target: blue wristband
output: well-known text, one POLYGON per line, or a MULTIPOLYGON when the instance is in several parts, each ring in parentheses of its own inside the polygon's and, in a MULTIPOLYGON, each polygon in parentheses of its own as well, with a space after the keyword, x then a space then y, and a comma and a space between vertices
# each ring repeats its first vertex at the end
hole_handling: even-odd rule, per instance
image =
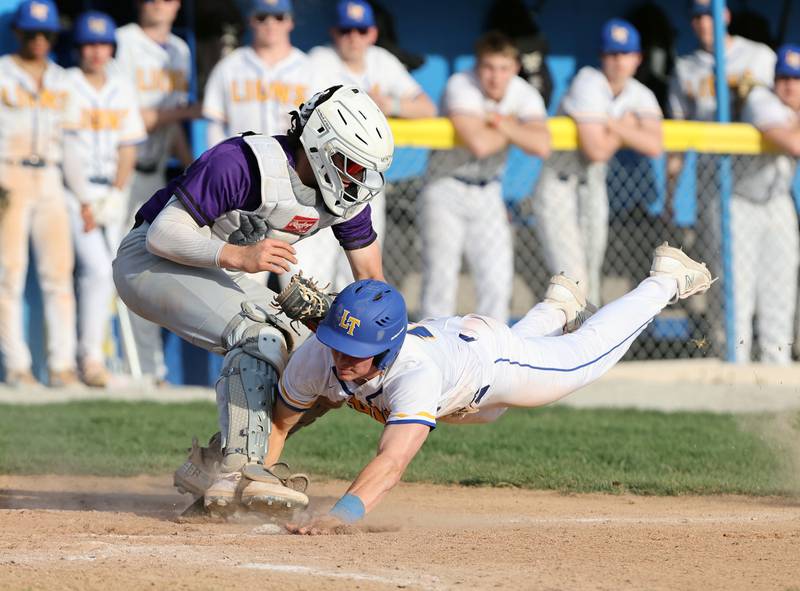
POLYGON ((353 523, 364 517, 365 513, 365 506, 359 497, 353 494, 347 493, 332 507, 329 514, 347 523, 353 523))

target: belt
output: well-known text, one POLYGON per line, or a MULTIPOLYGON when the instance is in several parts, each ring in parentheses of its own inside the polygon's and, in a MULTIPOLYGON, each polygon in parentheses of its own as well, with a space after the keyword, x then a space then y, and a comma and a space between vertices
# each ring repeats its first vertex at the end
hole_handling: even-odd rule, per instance
POLYGON ((140 173, 145 174, 152 174, 158 171, 158 164, 141 164, 137 163, 135 166, 135 170, 140 173))
POLYGON ((34 168, 43 168, 53 164, 37 155, 32 155, 22 159, 4 159, 4 162, 9 165, 15 165, 34 168))
POLYGON ((97 185, 112 185, 112 180, 106 177, 97 176, 93 176, 88 179, 89 183, 97 185))
POLYGON ((465 178, 464 177, 454 176, 453 178, 458 181, 468 185, 482 187, 486 186, 492 183, 500 180, 499 176, 494 177, 490 179, 481 180, 465 178))

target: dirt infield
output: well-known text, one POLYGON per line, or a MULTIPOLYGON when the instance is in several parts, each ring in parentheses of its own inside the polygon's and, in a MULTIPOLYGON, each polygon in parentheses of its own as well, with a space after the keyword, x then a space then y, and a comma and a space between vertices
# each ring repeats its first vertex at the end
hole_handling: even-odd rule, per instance
MULTIPOLYGON (((755 589, 800 590, 800 501, 781 498, 705 497, 674 498, 594 495, 567 495, 524 490, 402 485, 351 535, 310 538, 275 534, 276 527, 250 517, 223 524, 199 517, 186 522, 176 519, 188 500, 172 491, 169 476, 125 478, 0 476, 0 589, 214 589, 415 589, 755 589)), ((346 486, 340 481, 313 484, 314 506, 326 509, 346 486)))

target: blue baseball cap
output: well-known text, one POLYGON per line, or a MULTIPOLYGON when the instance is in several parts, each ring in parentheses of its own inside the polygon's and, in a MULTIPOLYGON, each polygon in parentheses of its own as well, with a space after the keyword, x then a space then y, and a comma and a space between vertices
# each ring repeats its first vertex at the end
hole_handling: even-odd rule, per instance
POLYGON ((369 4, 363 0, 344 0, 337 5, 337 27, 344 29, 365 28, 375 26, 375 22, 373 10, 369 4))
POLYGON ((106 44, 116 44, 116 25, 112 18, 107 14, 99 11, 87 11, 79 16, 76 22, 74 29, 73 40, 76 45, 81 45, 97 43, 106 44))
POLYGON ((692 0, 691 14, 693 17, 712 14, 711 0, 692 0))
POLYGON ((293 14, 293 8, 291 0, 253 0, 250 16, 262 14, 293 14))
POLYGON ((611 19, 604 24, 601 35, 601 53, 637 53, 641 51, 640 40, 640 35, 633 25, 627 21, 622 19, 611 19))
POLYGON ((17 29, 23 31, 39 31, 56 32, 60 31, 59 17, 58 10, 54 2, 50 0, 26 0, 18 6, 13 26, 17 29))
POLYGON ((800 78, 800 45, 794 44, 785 44, 778 49, 775 73, 776 77, 800 78))

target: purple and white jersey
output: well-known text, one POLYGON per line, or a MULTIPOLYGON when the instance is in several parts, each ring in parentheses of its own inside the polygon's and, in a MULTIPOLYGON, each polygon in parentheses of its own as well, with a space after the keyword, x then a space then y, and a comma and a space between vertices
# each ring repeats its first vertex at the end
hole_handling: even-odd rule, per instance
POLYGON ((215 234, 226 240, 238 224, 239 212, 257 215, 265 220, 270 229, 266 237, 280 238, 291 243, 311 235, 321 228, 331 226, 335 236, 345 249, 354 250, 368 246, 376 239, 371 220, 371 211, 369 205, 353 209, 345 218, 335 216, 328 211, 319 197, 313 205, 303 204, 295 196, 289 177, 289 168, 293 175, 296 163, 285 136, 270 137, 251 135, 231 138, 220 143, 205 152, 181 174, 152 196, 136 213, 136 223, 152 222, 174 195, 180 201, 199 226, 209 226, 215 234))

